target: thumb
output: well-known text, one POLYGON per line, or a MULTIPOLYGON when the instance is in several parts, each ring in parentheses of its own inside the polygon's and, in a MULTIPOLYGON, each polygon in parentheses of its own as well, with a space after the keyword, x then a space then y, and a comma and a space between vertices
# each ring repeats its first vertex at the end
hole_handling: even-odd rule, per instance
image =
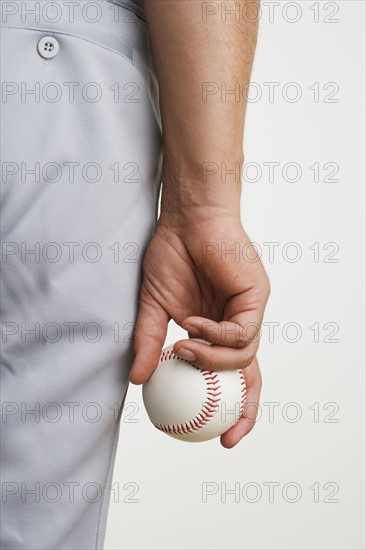
POLYGON ((170 319, 166 311, 146 290, 143 283, 140 292, 139 308, 134 336, 134 346, 135 356, 130 375, 130 381, 134 384, 142 384, 147 381, 156 368, 160 358, 162 348, 166 338, 168 323, 170 319))

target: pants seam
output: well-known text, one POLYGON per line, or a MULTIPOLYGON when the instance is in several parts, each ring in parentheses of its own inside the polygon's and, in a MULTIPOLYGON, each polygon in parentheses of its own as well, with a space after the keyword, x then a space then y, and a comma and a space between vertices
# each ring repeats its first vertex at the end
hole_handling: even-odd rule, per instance
POLYGON ((116 438, 120 425, 120 419, 128 387, 127 388, 125 394, 123 398, 119 414, 118 420, 116 421, 116 425, 110 450, 108 458, 108 463, 103 485, 103 489, 101 501, 99 509, 97 521, 97 525, 95 539, 95 550, 98 550, 98 541, 100 533, 100 524, 102 512, 103 505, 105 501, 106 495, 106 487, 108 478, 110 471, 115 444, 116 438))

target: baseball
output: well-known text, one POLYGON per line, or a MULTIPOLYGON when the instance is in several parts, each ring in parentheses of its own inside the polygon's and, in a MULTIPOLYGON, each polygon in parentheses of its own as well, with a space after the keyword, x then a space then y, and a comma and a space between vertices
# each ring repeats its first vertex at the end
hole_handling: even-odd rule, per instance
POLYGON ((172 437, 183 441, 196 442, 206 441, 221 435, 236 423, 242 415, 245 403, 246 391, 244 375, 242 370, 222 371, 218 372, 205 370, 198 367, 193 363, 176 356, 173 352, 173 345, 163 348, 158 366, 152 376, 143 386, 143 398, 145 407, 151 421, 156 428, 172 437))

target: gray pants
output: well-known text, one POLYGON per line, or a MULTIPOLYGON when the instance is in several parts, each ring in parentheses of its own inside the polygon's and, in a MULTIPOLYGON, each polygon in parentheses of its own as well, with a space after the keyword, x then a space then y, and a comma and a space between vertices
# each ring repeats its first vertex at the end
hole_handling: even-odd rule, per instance
POLYGON ((1 396, 2 400, 1 437, 1 549, 95 549, 103 546, 121 409, 127 389, 129 371, 133 357, 133 331, 137 310, 142 257, 154 229, 161 163, 161 132, 157 98, 157 83, 152 64, 147 28, 140 5, 125 0, 71 2, 1 2, 2 12, 2 165, 1 194, 2 208, 2 291, 1 310, 2 332, 1 396))

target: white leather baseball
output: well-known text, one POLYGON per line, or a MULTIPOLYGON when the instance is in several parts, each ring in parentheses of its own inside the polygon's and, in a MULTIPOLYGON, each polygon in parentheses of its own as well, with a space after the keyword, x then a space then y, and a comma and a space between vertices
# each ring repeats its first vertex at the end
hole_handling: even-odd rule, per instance
POLYGON ((184 441, 197 442, 205 441, 216 437, 222 434, 235 424, 242 415, 245 403, 246 389, 244 375, 242 370, 219 371, 215 372, 202 369, 187 361, 176 356, 172 351, 173 345, 163 348, 158 366, 148 381, 143 386, 143 400, 150 419, 156 428, 173 437, 184 441))

